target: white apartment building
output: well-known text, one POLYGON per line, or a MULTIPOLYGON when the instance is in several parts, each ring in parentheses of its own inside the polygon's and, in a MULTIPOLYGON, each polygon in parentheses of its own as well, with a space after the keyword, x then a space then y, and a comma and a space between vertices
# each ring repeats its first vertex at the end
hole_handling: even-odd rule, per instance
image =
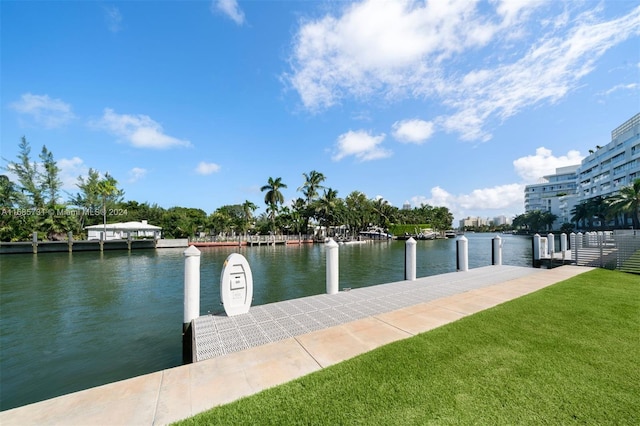
POLYGON ((492 222, 494 226, 509 225, 511 225, 512 221, 512 219, 507 217, 503 215, 498 216, 494 217, 492 222))
POLYGON ((611 132, 611 142, 604 146, 595 147, 580 165, 560 168, 556 169, 556 174, 543 177, 543 182, 525 186, 525 212, 536 210, 549 211, 559 217, 553 226, 557 230, 563 223, 571 222, 571 212, 576 205, 597 196, 606 197, 613 195, 622 187, 632 184, 634 180, 640 178, 640 112, 611 132))
POLYGON ((548 211, 557 216, 557 218, 553 225, 553 229, 557 229, 564 223, 571 222, 571 211, 578 202, 578 196, 576 191, 577 185, 577 175, 580 165, 574 165, 558 168, 555 174, 544 176, 541 183, 529 185, 525 186, 525 212, 537 210, 548 211))
POLYGON ((640 178, 640 112, 612 131, 611 136, 611 142, 604 146, 590 151, 590 155, 583 160, 578 172, 578 193, 580 200, 584 201, 597 196, 606 197, 613 195, 622 187, 632 184, 634 180, 640 178))

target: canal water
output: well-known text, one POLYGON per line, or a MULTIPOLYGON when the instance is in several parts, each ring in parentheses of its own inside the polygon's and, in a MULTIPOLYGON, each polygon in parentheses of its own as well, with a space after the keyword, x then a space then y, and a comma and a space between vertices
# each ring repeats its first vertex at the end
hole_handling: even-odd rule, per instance
MULTIPOLYGON (((182 340, 184 260, 183 249, 62 253, 1 255, 0 263, 0 411, 92 387, 180 365, 182 361, 182 340)), ((246 257, 252 269, 254 280, 254 305, 325 293, 325 253, 323 244, 296 246, 270 246, 239 248, 206 248, 201 250, 201 314, 222 312, 219 294, 219 281, 223 262, 230 253, 239 252, 246 257)), ((339 250, 340 288, 355 288, 404 280, 404 242, 393 241, 354 245, 341 245, 339 250)), ((417 276, 422 277, 456 271, 456 240, 433 240, 417 242, 417 276)), ((503 241, 503 265, 531 266, 531 238, 501 234, 503 241)), ((473 268, 491 265, 491 234, 466 234, 469 241, 469 267, 473 268)))

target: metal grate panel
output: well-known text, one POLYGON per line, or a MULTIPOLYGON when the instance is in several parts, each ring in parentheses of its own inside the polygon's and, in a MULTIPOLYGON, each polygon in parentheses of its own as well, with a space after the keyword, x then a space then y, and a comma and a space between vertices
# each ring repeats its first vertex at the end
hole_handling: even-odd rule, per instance
POLYGON ((344 291, 334 295, 324 294, 254 307, 246 314, 229 317, 222 315, 208 315, 194 319, 193 326, 195 338, 194 356, 196 361, 207 359, 289 338, 341 324, 452 295, 537 273, 538 269, 509 266, 493 266, 474 269, 464 273, 452 273, 422 278, 412 282, 403 281, 375 286, 344 291))

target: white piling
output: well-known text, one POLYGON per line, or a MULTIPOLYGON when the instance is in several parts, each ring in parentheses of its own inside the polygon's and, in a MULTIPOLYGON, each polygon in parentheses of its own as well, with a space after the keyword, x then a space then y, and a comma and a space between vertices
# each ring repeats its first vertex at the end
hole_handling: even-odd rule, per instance
POLYGON ((566 233, 561 233, 560 238, 560 249, 562 256, 562 260, 564 261, 566 256, 567 250, 567 237, 566 233))
POLYGON ((463 272, 468 271, 468 239, 463 235, 456 241, 457 257, 457 270, 463 272))
POLYGON ((555 237, 553 233, 549 233, 547 236, 547 240, 548 246, 547 245, 549 258, 552 260, 554 259, 555 247, 555 237))
POLYGON ((405 280, 413 281, 416 280, 416 271, 417 265, 416 258, 417 244, 416 240, 412 236, 405 242, 405 280))
POLYGON ((187 327, 193 320, 199 317, 200 307, 200 258, 201 252, 194 246, 189 246, 183 253, 185 257, 184 290, 184 306, 183 327, 187 327))
POLYGON ((502 265, 502 240, 500 236, 496 235, 496 237, 492 239, 492 265, 502 265))
POLYGON ((32 252, 35 254, 37 254, 38 241, 38 236, 37 232, 33 232, 32 237, 32 252))
POLYGON ((540 255, 541 237, 540 234, 535 233, 532 239, 532 245, 533 267, 537 267, 536 268, 540 267, 540 260, 541 256, 540 255))
POLYGON ((326 258, 326 294, 337 294, 339 290, 339 254, 338 250, 339 246, 331 237, 325 244, 326 258))

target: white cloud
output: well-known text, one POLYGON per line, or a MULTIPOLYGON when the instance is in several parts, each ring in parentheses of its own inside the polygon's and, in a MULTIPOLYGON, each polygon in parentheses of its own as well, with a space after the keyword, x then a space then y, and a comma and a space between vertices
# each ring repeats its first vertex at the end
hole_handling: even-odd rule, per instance
MULTIPOLYGON (((447 207, 454 216, 458 218, 466 216, 470 214, 469 212, 481 212, 488 215, 502 215, 500 214, 514 215, 524 209, 524 184, 506 184, 487 188, 476 189, 467 194, 463 194, 455 195, 438 186, 432 188, 430 197, 422 196, 416 196, 411 198, 411 202, 415 206, 422 204, 447 207)), ((478 215, 474 213, 473 216, 478 215)))
POLYGON ((389 157, 393 153, 379 146, 387 136, 384 133, 376 136, 372 135, 369 132, 362 130, 356 131, 349 131, 339 136, 336 143, 336 152, 332 159, 337 162, 348 156, 353 156, 362 162, 389 157))
POLYGON ((609 89, 603 93, 606 97, 607 96, 617 91, 623 91, 628 90, 630 91, 637 90, 640 86, 638 83, 630 83, 628 84, 619 84, 609 89))
POLYGON ((161 125, 146 115, 136 115, 118 114, 109 108, 105 108, 102 119, 89 123, 94 127, 104 129, 115 135, 125 139, 128 142, 135 147, 142 148, 165 149, 173 147, 182 146, 188 147, 192 144, 186 140, 182 140, 165 134, 161 125))
POLYGON ((78 190, 77 184, 79 176, 83 176, 87 175, 89 169, 81 158, 77 157, 74 157, 70 159, 63 158, 56 161, 57 165, 60 169, 59 173, 59 177, 62 182, 62 190, 77 192, 78 190))
MULTIPOLYGON (((303 22, 294 40, 293 51, 290 59, 293 73, 288 76, 290 82, 300 95, 304 105, 310 109, 322 109, 333 105, 346 95, 360 96, 378 93, 395 96, 414 93, 417 88, 422 92, 426 84, 433 84, 432 89, 437 89, 442 83, 441 73, 443 64, 470 49, 474 49, 487 45, 507 25, 511 26, 518 23, 517 17, 525 14, 505 11, 502 23, 496 16, 482 15, 478 10, 476 2, 465 0, 452 0, 423 3, 406 0, 394 1, 365 0, 345 7, 339 16, 326 15, 320 19, 303 22)), ((534 7, 544 2, 527 3, 526 7, 534 7)))
POLYGON ((458 112, 441 118, 445 130, 459 132, 464 140, 487 140, 491 136, 485 129, 485 123, 492 118, 504 120, 516 114, 523 109, 544 101, 554 103, 561 99, 569 92, 577 87, 580 79, 591 72, 597 59, 610 48, 635 33, 640 33, 640 7, 633 12, 619 19, 607 22, 595 22, 587 11, 575 20, 579 23, 564 34, 543 37, 521 58, 510 64, 504 64, 492 69, 476 70, 470 72, 460 81, 450 84, 442 91, 444 104, 454 108, 458 112))
POLYGON ((204 175, 209 175, 217 172, 220 170, 220 166, 218 164, 212 163, 208 163, 204 161, 199 163, 195 170, 197 174, 204 175))
POLYGON ((108 27, 110 31, 115 33, 120 31, 122 29, 121 25, 122 21, 122 16, 118 8, 114 6, 104 8, 105 15, 105 19, 108 27))
POLYGON ((491 138, 490 127, 494 121, 499 122, 542 102, 555 103, 579 86, 582 78, 593 70, 596 62, 608 49, 640 32, 640 6, 621 17, 607 21, 596 18, 598 10, 574 11, 581 7, 589 7, 590 3, 568 5, 542 1, 492 1, 487 4, 465 0, 423 2, 366 0, 346 6, 338 13, 302 22, 294 38, 290 60, 291 72, 283 77, 298 93, 305 108, 315 112, 331 107, 344 99, 360 99, 373 97, 396 100, 408 98, 438 102, 452 111, 434 121, 441 130, 458 133, 465 140, 487 140, 491 138), (489 66, 476 67, 468 58, 481 56, 489 66), (536 13, 541 9, 558 18, 548 21, 536 13))
POLYGON ((393 134, 394 138, 401 142, 408 143, 422 144, 431 137, 434 132, 434 123, 418 119, 412 119, 410 120, 396 121, 393 125, 393 134))
POLYGON ((148 172, 146 169, 137 167, 133 167, 128 173, 129 179, 127 180, 131 183, 135 183, 139 180, 144 178, 148 172))
POLYGON ((244 13, 240 8, 236 0, 213 0, 211 6, 211 11, 215 13, 217 12, 221 12, 233 20, 236 24, 241 25, 245 22, 245 17, 244 13))
POLYGON ((20 100, 10 104, 10 108, 21 114, 29 116, 38 124, 48 128, 56 128, 67 124, 75 118, 70 104, 64 102, 60 99, 53 99, 46 95, 35 95, 30 93, 26 93, 21 96, 20 100))
POLYGON ((456 198, 456 203, 463 209, 471 210, 478 209, 498 209, 502 210, 517 205, 521 210, 524 197, 524 184, 507 184, 489 188, 475 189, 471 193, 461 195, 456 198))
POLYGON ((578 151, 572 150, 565 155, 559 156, 554 156, 551 150, 541 147, 535 150, 537 154, 519 158, 513 161, 515 171, 522 179, 522 183, 511 183, 485 188, 474 189, 468 193, 455 195, 439 186, 433 187, 430 192, 430 196, 421 195, 412 197, 411 201, 414 207, 424 203, 434 206, 445 206, 458 218, 469 216, 485 216, 492 217, 498 215, 512 216, 521 213, 524 209, 524 191, 526 184, 535 183, 545 175, 554 174, 557 168, 576 165, 580 164, 583 158, 578 151))
POLYGON ((543 176, 547 175, 554 174, 557 168, 575 165, 579 165, 584 157, 577 150, 570 150, 566 155, 562 155, 557 157, 553 155, 551 150, 543 147, 536 148, 536 154, 519 158, 513 161, 514 168, 517 174, 523 179, 525 183, 537 183, 543 176))

